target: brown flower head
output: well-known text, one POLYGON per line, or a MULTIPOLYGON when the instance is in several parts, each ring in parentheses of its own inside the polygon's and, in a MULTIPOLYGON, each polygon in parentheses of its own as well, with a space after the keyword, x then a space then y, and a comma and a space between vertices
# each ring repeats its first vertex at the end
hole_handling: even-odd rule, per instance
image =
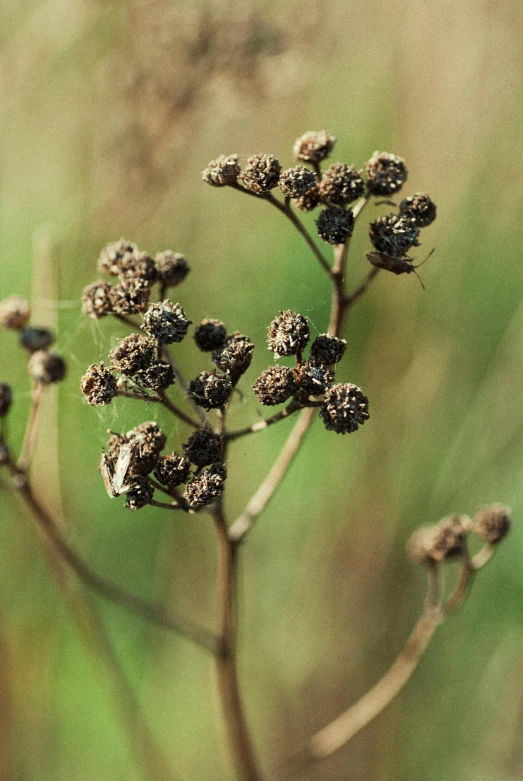
POLYGON ((224 489, 224 483, 227 476, 225 465, 218 463, 207 469, 204 469, 187 483, 185 496, 190 506, 195 509, 201 507, 210 505, 220 497, 224 489))
POLYGON ((473 531, 475 535, 489 544, 494 545, 500 542, 509 532, 511 523, 510 518, 510 509, 503 505, 497 504, 481 507, 477 512, 473 519, 473 531))
POLYGON ((227 186, 236 182, 241 172, 238 162, 238 154, 221 155, 217 158, 209 162, 207 168, 202 171, 202 179, 206 182, 214 186, 227 186))
POLYGON ((327 430, 331 430, 341 434, 351 433, 355 431, 369 419, 368 400, 359 387, 350 383, 337 384, 328 389, 325 393, 324 401, 320 411, 320 415, 327 430))
POLYGON ((400 214, 413 220, 418 228, 422 228, 431 224, 436 218, 437 209, 436 206, 427 193, 417 193, 404 199, 400 204, 400 214))
POLYGON ((150 503, 153 498, 154 493, 154 489, 148 478, 140 475, 134 475, 131 480, 131 490, 126 494, 125 508, 134 511, 142 508, 150 503))
POLYGON ((157 278, 159 282, 167 287, 173 287, 181 283, 189 273, 189 266, 184 255, 179 253, 175 253, 169 250, 157 253, 155 259, 157 278))
POLYGON ((184 311, 180 305, 172 303, 169 299, 164 300, 164 301, 152 304, 144 315, 142 328, 150 335, 164 344, 168 344, 181 342, 187 333, 191 321, 187 319, 184 311))
POLYGON ((82 294, 82 310, 84 314, 94 319, 98 319, 102 317, 106 316, 112 312, 111 293, 112 285, 108 282, 100 280, 85 287, 82 294))
POLYGON ((129 432, 127 436, 132 438, 134 437, 158 453, 165 447, 167 441, 167 437, 164 431, 160 428, 156 422, 152 421, 147 421, 136 426, 129 432))
POLYGON ((247 165, 241 174, 241 178, 245 187, 250 190, 259 194, 268 192, 278 185, 281 168, 279 161, 273 156, 269 154, 257 154, 248 158, 247 165))
POLYGON ((333 371, 326 366, 308 361, 303 363, 295 369, 295 376, 301 390, 307 395, 318 396, 323 394, 332 384, 335 376, 333 371))
POLYGON ((418 564, 429 565, 454 559, 463 555, 466 549, 466 539, 470 529, 470 519, 464 515, 454 514, 443 519, 436 524, 418 529, 410 538, 407 544, 407 551, 412 561, 418 564))
POLYGON ((111 311, 117 314, 136 314, 143 311, 146 307, 149 301, 150 293, 150 286, 138 277, 130 277, 124 279, 118 284, 109 286, 108 293, 111 311))
POLYGON ((334 336, 329 334, 320 334, 312 344, 310 354, 310 360, 316 364, 330 366, 339 362, 342 358, 345 352, 347 344, 346 340, 334 336))
POLYGON ((207 466, 216 462, 222 458, 223 450, 223 438, 213 432, 210 427, 203 427, 202 429, 195 431, 183 446, 185 456, 194 464, 199 467, 207 466))
POLYGON ((48 329, 36 327, 28 327, 20 331, 20 344, 31 353, 41 350, 45 350, 53 344, 55 340, 54 334, 48 329))
POLYGON ((142 370, 137 374, 137 378, 140 384, 151 390, 158 391, 164 390, 173 385, 175 381, 173 368, 167 361, 161 360, 153 360, 146 369, 142 370))
POLYGON ((225 344, 227 335, 224 323, 219 320, 206 318, 199 324, 195 330, 194 337, 196 343, 199 349, 204 352, 209 352, 223 348, 225 344))
POLYGON ((376 151, 366 165, 366 171, 368 187, 370 194, 380 196, 388 196, 396 194, 401 188, 407 179, 408 173, 403 159, 387 152, 380 153, 376 151))
POLYGON ((136 253, 126 255, 120 260, 118 276, 122 282, 127 282, 132 279, 139 280, 145 285, 150 287, 157 281, 157 272, 155 260, 145 252, 134 252, 136 253))
POLYGON ((172 454, 160 457, 154 471, 154 475, 161 484, 170 488, 174 488, 185 483, 188 478, 190 470, 190 461, 183 456, 173 451, 172 454))
POLYGON ((277 365, 270 367, 264 371, 252 386, 254 392, 261 404, 268 406, 276 405, 286 401, 298 391, 299 387, 293 368, 277 365))
POLYGON ((343 244, 352 234, 354 227, 354 216, 352 210, 329 206, 323 209, 320 213, 316 223, 318 234, 320 238, 330 244, 334 245, 343 244))
POLYGON ((117 371, 126 376, 133 376, 139 372, 147 370, 155 358, 156 346, 153 340, 139 334, 133 333, 119 341, 117 345, 110 351, 111 364, 117 371))
POLYGON ((408 217, 404 217, 394 214, 378 217, 370 226, 370 238, 373 245, 377 251, 385 255, 400 257, 404 255, 414 246, 418 246, 419 229, 413 220, 408 217))
POLYGON ((293 149, 296 159, 309 162, 318 163, 325 159, 331 152, 335 144, 336 138, 333 134, 325 130, 319 131, 309 131, 296 140, 293 149))
POLYGON ((117 382, 110 370, 102 363, 98 365, 94 364, 90 366, 82 378, 81 383, 81 389, 89 404, 93 406, 103 406, 109 404, 117 394, 117 382))
POLYGON ((66 372, 66 364, 64 359, 58 354, 41 350, 32 354, 29 363, 29 371, 32 378, 35 382, 45 385, 58 382, 64 379, 66 372))
POLYGON ((240 377, 249 367, 251 362, 254 349, 254 344, 246 336, 235 330, 227 339, 224 347, 212 352, 212 360, 215 365, 229 376, 234 384, 240 377))
POLYGON ((99 271, 106 273, 112 276, 117 276, 120 272, 122 261, 129 259, 136 255, 139 251, 136 245, 123 238, 118 241, 108 244, 101 252, 97 264, 99 271))
POLYGON ((334 163, 329 166, 323 174, 319 187, 320 197, 322 201, 330 205, 343 206, 348 204, 362 197, 365 192, 365 184, 362 177, 362 172, 355 168, 344 163, 334 163))
POLYGON ((299 198, 303 196, 310 190, 316 186, 316 176, 311 170, 303 166, 296 166, 296 167, 284 170, 281 174, 279 180, 279 186, 284 195, 291 198, 299 198))
POLYGON ((320 203, 320 191, 318 185, 316 184, 301 197, 293 199, 293 203, 298 210, 305 212, 310 212, 320 203))
POLYGON ((280 313, 271 323, 268 328, 268 335, 267 339, 268 349, 273 352, 275 356, 280 357, 294 355, 300 353, 306 346, 310 337, 310 332, 307 318, 290 310, 280 311, 280 313))
POLYGON ((188 393, 195 403, 207 410, 221 408, 225 406, 228 402, 232 393, 233 387, 231 380, 225 375, 212 372, 203 371, 195 379, 190 382, 188 393))
POLYGON ((6 328, 21 329, 25 327, 29 320, 31 312, 29 302, 25 299, 16 295, 14 295, 0 302, 0 324, 6 328))
POLYGON ((8 412, 10 408, 12 401, 12 394, 10 386, 7 384, 2 382, 0 385, 0 417, 4 417, 8 412))

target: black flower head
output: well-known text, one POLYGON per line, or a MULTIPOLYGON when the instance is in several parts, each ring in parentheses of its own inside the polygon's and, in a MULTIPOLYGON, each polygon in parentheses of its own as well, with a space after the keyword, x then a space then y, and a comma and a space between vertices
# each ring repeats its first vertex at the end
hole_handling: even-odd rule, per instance
POLYGON ((310 337, 310 332, 307 318, 290 310, 280 311, 280 315, 272 321, 268 328, 268 336, 267 340, 268 348, 278 357, 290 356, 299 353, 304 349, 308 342, 310 337))
POLYGON ((157 339, 164 344, 168 344, 181 342, 187 333, 191 321, 186 318, 184 310, 179 304, 173 304, 169 299, 158 303, 152 304, 144 315, 142 328, 151 336, 157 339))
POLYGON ((189 460, 174 451, 172 454, 160 457, 157 463, 154 475, 161 484, 173 488, 183 484, 187 481, 191 466, 189 460))
POLYGON ((295 375, 301 391, 307 396, 318 396, 323 394, 330 387, 334 380, 334 372, 326 366, 308 361, 301 364, 295 371, 295 375))
POLYGON ((400 204, 400 214, 413 220, 418 228, 428 227, 436 218, 437 209, 436 206, 427 193, 417 193, 404 199, 400 204))
POLYGON ((408 173, 403 159, 387 152, 380 153, 376 151, 366 165, 366 172, 368 183, 368 187, 370 194, 380 196, 388 196, 396 194, 401 188, 407 179, 408 173))
POLYGON ((214 463, 222 458, 223 450, 223 438, 213 432, 209 426, 195 431, 184 445, 184 454, 192 463, 199 467, 207 466, 214 463))
POLYGON ((346 340, 337 337, 329 334, 320 334, 314 341, 311 346, 310 361, 321 365, 330 366, 339 362, 342 358, 345 352, 347 344, 346 340))
POLYGON ((167 250, 162 252, 157 253, 155 259, 157 278, 160 283, 167 287, 173 287, 181 283, 188 274, 190 270, 186 259, 183 254, 171 252, 167 250))
POLYGON ((11 389, 9 385, 5 383, 0 383, 0 417, 4 417, 8 412, 10 408, 12 401, 12 394, 11 389))
POLYGON ((334 245, 343 244, 352 234, 354 227, 354 216, 352 210, 329 206, 323 209, 320 213, 316 222, 318 234, 320 238, 330 244, 334 245))
POLYGON ((343 206, 353 202, 364 195, 365 191, 365 185, 362 176, 362 172, 352 166, 342 163, 334 163, 327 168, 322 177, 319 187, 320 197, 322 201, 330 205, 343 206))
POLYGON ((393 214, 379 217, 370 225, 370 238, 373 245, 377 251, 385 255, 400 257, 404 255, 414 246, 418 246, 419 229, 413 220, 408 217, 393 214))
POLYGON ((194 337, 196 343, 199 349, 204 352, 209 352, 223 348, 225 344, 227 335, 225 325, 219 320, 206 318, 199 324, 195 330, 194 337))
POLYGON ((64 359, 58 354, 41 350, 32 354, 29 363, 29 371, 32 378, 35 382, 45 385, 55 383, 63 380, 66 374, 66 364, 64 359))
POLYGON ((229 400, 232 393, 233 387, 231 380, 225 375, 214 372, 203 371, 189 384, 189 395, 196 404, 207 410, 225 407, 229 400))
POLYGON ((39 350, 46 350, 54 343, 55 339, 54 335, 49 329, 37 327, 26 327, 20 333, 20 343, 28 352, 33 353, 39 350))
POLYGON ((151 390, 158 392, 164 390, 173 385, 175 381, 173 368, 167 361, 161 360, 153 360, 146 368, 138 373, 138 377, 140 384, 151 390))
POLYGON ((368 400, 359 387, 350 383, 334 385, 326 391, 323 404, 320 411, 320 415, 327 430, 331 430, 343 434, 354 432, 369 419, 368 400))
POLYGON ((229 376, 234 384, 245 373, 251 364, 254 348, 254 344, 250 341, 248 337, 237 331, 227 337, 224 347, 212 352, 212 360, 215 365, 229 376))
POLYGON ((153 498, 154 493, 154 489, 148 478, 140 475, 134 475, 131 480, 131 490, 126 494, 125 508, 134 511, 142 508, 150 503, 153 498))
POLYGON ((491 545, 499 543, 509 532, 511 523, 510 518, 510 511, 508 507, 498 504, 481 507, 473 518, 473 532, 478 537, 491 545))

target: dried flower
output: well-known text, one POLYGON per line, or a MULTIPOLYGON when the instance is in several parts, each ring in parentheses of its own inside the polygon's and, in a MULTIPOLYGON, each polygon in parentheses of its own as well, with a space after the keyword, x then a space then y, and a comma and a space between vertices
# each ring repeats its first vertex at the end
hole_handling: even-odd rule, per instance
POLYGON ((153 498, 154 492, 154 488, 146 476, 136 475, 131 478, 131 488, 126 495, 125 508, 134 511, 142 508, 150 503, 153 498))
POLYGON ((192 463, 199 467, 210 465, 222 458, 223 450, 223 438, 213 432, 210 427, 205 426, 201 429, 194 432, 183 446, 185 455, 192 463))
POLYGON ((325 159, 331 152, 335 144, 336 138, 333 134, 325 130, 320 131, 309 131, 296 140, 293 149, 296 159, 316 163, 318 163, 325 159))
POLYGON ((110 357, 112 366, 120 373, 127 376, 132 376, 147 369, 151 364, 155 358, 156 346, 153 340, 139 334, 133 333, 119 341, 117 345, 110 351, 110 357))
POLYGON ((140 383, 150 390, 161 391, 171 386, 175 381, 173 368, 167 361, 161 360, 154 360, 148 365, 146 369, 140 371, 137 375, 140 383))
POLYGON ((209 162, 207 168, 202 171, 202 179, 206 182, 214 186, 224 186, 234 184, 237 180, 241 172, 238 162, 238 154, 221 155, 216 159, 209 162))
POLYGON ((364 195, 365 191, 365 184, 362 177, 362 172, 355 168, 344 163, 334 163, 329 166, 323 174, 319 187, 320 197, 322 201, 330 205, 343 206, 353 202, 364 195))
POLYGON ((407 544, 407 552, 413 562, 417 564, 428 565, 450 560, 463 555, 465 551, 466 539, 470 529, 470 519, 464 515, 454 514, 443 519, 435 525, 419 529, 412 535, 407 544))
POLYGON ((10 408, 12 401, 12 394, 10 386, 8 384, 1 382, 0 385, 0 417, 4 417, 8 412, 10 408))
POLYGON ((233 385, 230 379, 226 375, 213 372, 202 371, 195 379, 190 382, 188 393, 195 403, 207 410, 221 408, 225 406, 228 402, 232 393, 233 385))
POLYGON ((172 454, 160 457, 154 471, 154 475, 161 484, 173 488, 183 484, 187 481, 190 470, 190 462, 183 456, 173 451, 172 454))
POLYGON ((273 156, 269 154, 257 154, 248 158, 247 165, 241 174, 241 178, 245 187, 250 190, 259 194, 268 192, 278 185, 281 168, 279 161, 273 156))
POLYGON ((191 321, 187 319, 184 311, 179 304, 174 304, 167 299, 161 302, 152 304, 144 315, 142 328, 151 336, 155 338, 163 344, 168 344, 181 342, 187 333, 191 321))
POLYGON ((343 434, 354 432, 369 419, 368 400, 359 387, 350 383, 334 385, 326 391, 323 404, 320 411, 320 415, 327 430, 331 430, 343 434))
POLYGON ((165 447, 167 441, 167 437, 164 431, 160 428, 156 422, 152 421, 146 421, 134 427, 132 431, 128 432, 128 436, 137 438, 140 442, 154 450, 158 453, 165 447))
POLYGON ((31 353, 49 348, 53 344, 55 340, 54 334, 48 329, 36 327, 27 327, 20 332, 20 344, 31 353))
POLYGON ((301 390, 307 395, 318 396, 323 394, 330 386, 334 380, 334 372, 326 366, 308 361, 303 363, 295 369, 295 376, 301 390))
POLYGON ((186 486, 186 498, 189 504, 192 508, 196 508, 210 505, 220 497, 224 489, 224 482, 227 476, 226 465, 218 463, 209 468, 203 470, 189 481, 186 486))
POLYGON ((170 249, 156 254, 155 261, 158 281, 166 287, 173 287, 181 283, 189 273, 189 266, 185 257, 183 254, 171 252, 170 249))
POLYGON ((326 207, 321 212, 316 222, 318 233, 321 239, 333 245, 343 244, 352 234, 354 227, 354 215, 350 208, 346 209, 335 207, 326 207))
POLYGON ((17 295, 14 295, 0 302, 0 324, 6 328, 21 329, 27 325, 31 314, 29 301, 17 295))
POLYGON ((227 339, 224 347, 218 350, 214 350, 211 357, 216 366, 230 376, 233 383, 236 383, 239 378, 249 367, 252 360, 252 356, 254 349, 254 344, 246 336, 235 330, 227 339))
POLYGON ((399 191, 407 179, 408 173, 403 159, 394 155, 384 152, 380 154, 377 150, 366 164, 366 171, 369 193, 373 195, 384 196, 388 196, 393 195, 399 191))
POLYGON ((315 186, 308 190, 305 194, 298 198, 293 199, 293 203, 300 211, 309 212, 316 208, 320 201, 320 191, 318 185, 313 185, 315 186))
POLYGON ((101 252, 97 264, 99 271, 106 273, 112 276, 117 276, 120 272, 121 265, 122 261, 132 257, 139 252, 138 247, 134 244, 123 238, 118 241, 108 244, 101 252))
POLYGON ((120 260, 118 276, 122 282, 127 282, 132 279, 140 280, 145 285, 150 287, 157 281, 157 272, 155 260, 145 252, 137 252, 131 254, 127 254, 120 260))
POLYGON ((296 166, 296 167, 284 170, 280 175, 279 186, 284 195, 291 198, 299 198, 303 196, 312 188, 316 187, 316 177, 314 173, 304 166, 296 166))
POLYGON ((29 371, 31 376, 34 381, 45 385, 61 381, 65 377, 66 371, 66 364, 64 360, 60 355, 41 350, 34 353, 29 360, 29 371))
POLYGON ((436 218, 437 208, 427 193, 417 193, 404 199, 400 204, 399 210, 401 215, 411 218, 415 223, 418 228, 423 228, 431 224, 436 218))
POLYGON ((205 318, 195 330, 194 337, 196 343, 199 349, 204 352, 210 352, 214 350, 218 350, 224 347, 226 340, 226 326, 219 320, 205 318))
POLYGON ((271 323, 268 328, 268 336, 267 341, 268 347, 277 357, 281 357, 293 355, 300 353, 306 346, 310 337, 310 332, 307 318, 290 310, 282 311, 271 323))
POLYGON ((270 367, 264 371, 252 386, 254 392, 261 404, 268 406, 272 406, 285 402, 298 391, 299 387, 293 368, 277 365, 270 367))
POLYGON ((310 360, 316 364, 330 366, 339 362, 342 358, 345 352, 347 344, 346 340, 337 337, 327 333, 328 334, 321 334, 316 338, 312 344, 310 354, 310 360))
POLYGON ((473 531, 475 535, 489 544, 494 545, 500 542, 509 532, 511 523, 510 518, 510 509, 504 505, 498 504, 480 507, 473 519, 473 531))
POLYGON ((419 246, 418 238, 419 234, 419 229, 413 220, 409 218, 394 214, 378 217, 370 226, 370 238, 373 245, 379 253, 396 257, 400 257, 407 253, 412 246, 419 246))
POLYGON ((81 389, 89 404, 93 406, 103 406, 109 404, 117 394, 117 382, 110 370, 102 363, 98 365, 94 364, 89 367, 83 376, 81 382, 81 389))
POLYGON ((136 314, 144 310, 149 301, 150 293, 150 286, 138 277, 129 277, 117 284, 109 287, 108 294, 110 303, 111 311, 117 314, 136 314))
POLYGON ((106 316, 112 312, 111 291, 113 286, 107 282, 100 280, 85 287, 82 294, 82 312, 91 318, 96 319, 106 316))

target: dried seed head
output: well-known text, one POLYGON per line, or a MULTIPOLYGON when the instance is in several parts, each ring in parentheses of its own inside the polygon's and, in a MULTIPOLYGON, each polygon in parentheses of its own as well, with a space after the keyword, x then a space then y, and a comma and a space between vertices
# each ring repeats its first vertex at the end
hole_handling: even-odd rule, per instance
POLYGON ((273 156, 269 154, 257 154, 248 158, 247 165, 241 174, 241 178, 245 187, 250 190, 257 193, 265 193, 276 187, 278 184, 281 168, 279 161, 273 156))
POLYGON ((404 199, 400 204, 400 214, 412 219, 418 228, 422 228, 431 224, 436 218, 436 214, 437 210, 435 205, 427 193, 417 193, 404 199))
POLYGON ((318 185, 316 184, 304 194, 298 198, 293 199, 293 203, 300 211, 309 212, 313 210, 320 202, 320 191, 318 185))
POLYGON ((97 265, 99 270, 112 276, 116 276, 120 273, 120 269, 122 261, 132 257, 139 252, 138 247, 134 244, 123 238, 118 241, 109 244, 101 250, 97 265))
POLYGON ((316 176, 311 170, 303 166, 297 166, 286 170, 281 173, 279 181, 279 186, 284 195, 293 198, 299 198, 305 195, 308 191, 316 186, 316 176))
POLYGON ((342 358, 345 352, 347 344, 346 340, 338 338, 329 334, 320 334, 314 341, 311 346, 310 357, 311 362, 322 365, 330 366, 339 362, 342 358))
POLYGON ((106 455, 113 464, 116 464, 122 446, 129 443, 131 438, 126 434, 112 433, 106 444, 106 455))
POLYGON ((34 327, 27 327, 20 332, 20 344, 31 353, 41 350, 45 350, 53 344, 55 340, 54 334, 49 329, 34 327))
POLYGON ((308 343, 310 336, 310 332, 307 318, 290 310, 280 311, 280 313, 271 323, 268 328, 268 335, 267 339, 268 349, 272 351, 276 357, 281 357, 294 355, 302 351, 308 343))
POLYGON ((236 331, 228 336, 224 347, 212 352, 212 360, 216 366, 230 376, 233 383, 236 383, 239 378, 249 367, 252 360, 252 356, 254 349, 254 345, 247 336, 236 331))
POLYGON ((319 187, 320 195, 321 200, 329 205, 344 206, 362 197, 365 192, 365 184, 363 180, 362 173, 356 167, 341 163, 334 163, 329 166, 323 174, 319 187))
POLYGON ((82 310, 84 314, 94 319, 98 319, 112 313, 111 293, 112 285, 106 281, 99 280, 85 287, 82 294, 82 310))
POLYGON ((488 543, 492 545, 499 543, 509 532, 511 524, 509 507, 499 504, 480 507, 473 519, 473 531, 476 536, 488 543))
POLYGON ((139 381, 142 385, 151 390, 158 391, 164 390, 173 385, 175 381, 173 368, 167 361, 161 360, 155 360, 144 370, 140 371, 138 375, 139 381))
POLYGON ((298 391, 299 387, 293 368, 277 365, 270 367, 264 371, 252 386, 254 392, 261 404, 268 406, 272 406, 285 402, 298 391))
POLYGON ((183 484, 187 481, 190 470, 190 462, 180 454, 173 452, 172 454, 160 457, 156 466, 154 475, 161 484, 173 488, 183 484))
POLYGON ((396 257, 400 257, 406 254, 412 246, 418 246, 419 229, 411 218, 394 214, 377 218, 370 226, 370 240, 377 251, 385 255, 396 257))
POLYGON ((175 253, 169 250, 167 250, 156 254, 155 261, 158 281, 167 287, 173 287, 181 283, 189 273, 189 266, 184 255, 179 253, 175 253))
POLYGON ((186 486, 186 492, 185 496, 189 504, 192 508, 196 508, 210 505, 220 497, 224 489, 224 483, 227 476, 226 468, 224 464, 214 464, 211 468, 203 470, 189 481, 186 486))
POLYGON ((465 551, 466 539, 470 529, 470 519, 465 515, 454 514, 443 519, 435 525, 424 527, 414 532, 407 544, 407 552, 412 561, 417 564, 429 565, 446 561, 462 556, 465 551))
POLYGON ((150 503, 153 498, 154 493, 154 489, 148 478, 140 475, 134 475, 131 480, 131 490, 126 494, 125 508, 134 511, 142 508, 150 503))
POLYGON ((225 406, 228 402, 232 393, 233 387, 231 380, 224 374, 211 373, 204 371, 195 379, 190 382, 188 393, 195 403, 207 410, 221 408, 225 406))
POLYGON ((167 441, 167 437, 163 430, 153 421, 147 421, 135 426, 127 435, 131 440, 136 439, 145 445, 158 453, 165 447, 167 441))
POLYGON ((4 417, 8 412, 10 408, 12 401, 12 394, 10 386, 7 384, 2 382, 0 385, 0 417, 4 417))
POLYGON ((320 411, 320 415, 327 430, 331 430, 343 434, 354 432, 369 419, 368 400, 359 387, 350 383, 337 384, 328 389, 325 393, 324 401, 320 411))
POLYGON ((183 446, 185 456, 195 465, 201 467, 209 465, 218 461, 222 458, 223 450, 223 438, 213 432, 209 426, 195 431, 183 446))
POLYGON ((325 130, 319 131, 309 131, 296 140, 293 149, 296 158, 299 160, 318 163, 325 159, 331 152, 335 144, 336 138, 333 134, 325 130))
POLYGON ((94 364, 90 366, 82 378, 81 383, 81 389, 89 404, 93 406, 103 406, 109 404, 117 394, 117 382, 110 370, 102 363, 98 365, 94 364))
POLYGON ((108 294, 111 311, 117 314, 135 314, 143 311, 149 302, 150 292, 150 286, 138 277, 130 277, 124 279, 118 284, 110 286, 108 290, 108 294))
POLYGON ((14 295, 0 302, 0 324, 6 328, 21 329, 27 325, 31 314, 29 301, 17 295, 14 295))
POLYGON ((150 287, 157 281, 157 272, 155 260, 146 253, 138 251, 132 254, 127 254, 120 260, 118 276, 122 282, 127 282, 132 279, 139 280, 145 285, 150 287))
POLYGON ((179 304, 174 304, 167 299, 162 302, 155 303, 150 306, 144 316, 142 328, 151 336, 157 339, 164 344, 168 344, 181 342, 187 333, 191 321, 187 319, 184 311, 179 304))
POLYGON ((214 186, 224 186, 234 184, 237 180, 241 172, 238 162, 238 154, 221 155, 217 158, 209 162, 207 168, 202 171, 202 179, 206 182, 214 186))
POLYGON ((321 212, 316 222, 318 234, 320 238, 330 244, 334 245, 343 244, 352 234, 354 227, 354 215, 350 208, 346 209, 335 207, 326 207, 321 212))
POLYGON ((301 391, 307 395, 318 396, 323 394, 330 387, 334 380, 335 376, 333 371, 326 366, 308 361, 303 363, 295 369, 295 375, 301 391))
POLYGON ((206 318, 195 328, 194 339, 199 349, 204 352, 210 352, 214 350, 218 350, 224 347, 226 340, 226 328, 222 321, 215 319, 210 319, 206 318))
POLYGON ((119 341, 117 345, 110 351, 111 364, 117 371, 126 376, 133 376, 139 372, 147 370, 155 358, 156 346, 153 340, 139 334, 133 333, 119 341))
POLYGON ((366 164, 366 172, 369 192, 373 195, 384 196, 388 196, 393 195, 399 191, 407 179, 408 173, 403 159, 394 155, 384 152, 380 154, 377 150, 366 164))
POLYGON ((41 350, 34 353, 29 360, 29 371, 31 376, 34 381, 45 385, 58 382, 64 379, 66 372, 66 364, 64 360, 60 355, 41 350))

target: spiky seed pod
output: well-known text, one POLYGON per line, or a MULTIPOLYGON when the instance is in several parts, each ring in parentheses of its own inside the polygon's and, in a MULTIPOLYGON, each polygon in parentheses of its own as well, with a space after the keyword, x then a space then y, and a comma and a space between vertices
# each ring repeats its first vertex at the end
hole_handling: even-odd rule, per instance
POLYGON ((103 406, 109 404, 117 394, 117 382, 110 370, 101 363, 98 365, 94 364, 89 367, 83 376, 81 382, 81 389, 89 404, 93 406, 103 406))
POLYGON ((414 246, 418 246, 419 229, 411 218, 394 214, 378 217, 370 226, 370 240, 377 251, 385 255, 393 256, 398 258, 404 255, 414 246))
POLYGON ((14 295, 0 302, 0 324, 6 328, 21 329, 27 325, 30 317, 31 311, 29 302, 25 299, 17 295, 14 295))
POLYGON ((427 193, 417 193, 404 199, 400 204, 399 210, 401 215, 412 219, 418 228, 426 227, 436 220, 437 210, 436 206, 427 193))
POLYGON ((31 353, 41 350, 45 350, 53 344, 55 340, 54 334, 48 329, 36 327, 27 327, 20 332, 20 344, 31 353))
POLYGON ((195 431, 183 446, 185 456, 194 464, 199 467, 207 466, 216 462, 222 458, 223 450, 223 438, 213 432, 209 426, 195 431))
POLYGON ((311 362, 320 365, 330 366, 339 362, 342 358, 345 352, 347 344, 346 340, 337 337, 327 333, 318 335, 311 346, 310 357, 311 362))
POLYGON ((148 334, 164 344, 178 343, 182 341, 185 336, 192 321, 187 319, 184 311, 180 305, 172 303, 169 299, 164 300, 164 301, 152 304, 148 309, 143 318, 143 325, 141 326, 148 334))
POLYGON ((136 314, 144 311, 149 301, 151 291, 149 286, 141 279, 137 277, 127 278, 118 284, 110 286, 108 293, 111 311, 116 314, 136 314))
POLYGON ((150 503, 153 498, 154 492, 154 488, 146 476, 136 475, 131 478, 131 490, 126 494, 125 508, 134 511, 142 508, 150 503))
POLYGON ((134 252, 136 253, 126 255, 120 260, 118 276, 122 282, 127 282, 132 279, 140 280, 144 285, 151 286, 157 281, 157 272, 155 260, 145 252, 134 252))
POLYGON ((165 447, 167 441, 167 437, 164 431, 160 428, 156 422, 152 421, 146 421, 136 426, 126 435, 131 438, 136 438, 158 453, 165 447))
POLYGON ((227 335, 224 323, 219 320, 206 318, 195 328, 194 339, 199 349, 204 352, 209 352, 223 348, 225 344, 227 335))
POLYGON ((278 185, 281 168, 279 161, 273 156, 269 154, 257 154, 248 158, 247 165, 241 174, 241 178, 245 187, 250 190, 259 194, 268 192, 278 185))
POLYGON ((307 395, 318 396, 323 394, 332 384, 335 376, 333 371, 326 366, 308 361, 303 363, 295 369, 295 376, 301 390, 307 395))
POLYGON ((169 250, 157 253, 155 259, 157 278, 159 282, 167 287, 173 287, 181 283, 189 273, 190 269, 186 259, 184 255, 179 253, 175 253, 169 250))
POLYGON ((352 235, 354 227, 354 214, 350 208, 346 209, 330 206, 323 209, 320 213, 316 223, 318 234, 322 240, 332 245, 343 244, 352 235))
POLYGON ((106 273, 112 276, 117 276, 120 271, 121 264, 124 259, 132 258, 135 254, 139 252, 138 248, 135 244, 128 241, 124 238, 122 238, 116 242, 111 243, 102 249, 97 264, 99 271, 106 273))
POLYGON ((380 196, 388 196, 396 194, 401 188, 407 179, 408 175, 404 159, 389 153, 376 151, 366 165, 366 171, 368 188, 370 194, 380 196))
POLYGON ((111 293, 112 285, 108 282, 100 280, 85 287, 82 294, 82 310, 85 315, 94 319, 99 319, 112 313, 111 293))
POLYGON ((119 341, 115 347, 110 351, 111 364, 117 371, 126 376, 132 376, 147 369, 151 364, 155 358, 156 346, 153 340, 139 334, 133 333, 119 341))
POLYGON ((320 415, 327 430, 331 430, 341 434, 351 433, 355 431, 369 419, 368 400, 359 387, 350 383, 337 384, 328 389, 325 393, 324 401, 320 411, 320 415))
POLYGON ((427 566, 454 559, 463 555, 466 549, 466 539, 471 527, 470 519, 464 515, 454 514, 443 519, 436 524, 418 529, 410 538, 407 544, 407 551, 409 556, 414 563, 427 566))
POLYGON ((293 203, 300 211, 309 212, 316 208, 320 201, 320 191, 318 185, 316 184, 301 197, 293 199, 293 203))
POLYGON ((473 532, 479 538, 492 545, 499 543, 508 533, 511 525, 509 508, 499 503, 479 508, 473 519, 473 532))
POLYGON ((195 509, 201 507, 210 505, 220 497, 224 489, 224 483, 227 476, 227 472, 224 464, 215 464, 211 467, 203 470, 187 483, 185 497, 191 507, 195 509))
POLYGON ((174 488, 185 483, 188 478, 190 470, 190 462, 180 454, 173 452, 172 454, 160 457, 154 471, 154 475, 161 484, 170 488, 174 488))
POLYGON ((10 408, 12 401, 12 394, 10 386, 6 383, 1 382, 0 385, 0 417, 4 417, 8 412, 10 408))
POLYGON ((229 335, 223 348, 213 351, 211 357, 216 366, 228 375, 234 384, 245 373, 251 364, 254 348, 254 344, 250 341, 248 337, 237 331, 229 335))
POLYGON ((29 361, 29 371, 32 378, 35 382, 46 385, 58 382, 64 379, 66 372, 66 365, 65 361, 60 355, 41 350, 33 353, 29 361))
POLYGON ((329 166, 323 174, 319 187, 320 199, 329 205, 342 206, 346 205, 362 197, 365 192, 365 184, 361 172, 356 167, 348 165, 344 163, 334 163, 329 166))
POLYGON ((175 382, 173 367, 166 361, 162 360, 153 360, 146 369, 140 371, 137 376, 140 383, 150 390, 159 391, 165 390, 175 382))
POLYGON ((282 172, 279 179, 279 187, 284 195, 291 198, 299 198, 303 196, 312 188, 316 187, 316 176, 311 170, 303 166, 297 166, 283 171, 282 172))
POLYGON ((310 332, 307 318, 290 310, 280 311, 280 313, 270 324, 268 328, 268 335, 267 339, 268 349, 272 351, 276 357, 281 357, 294 355, 302 351, 306 346, 310 337, 310 332))
POLYGON ((314 163, 318 163, 325 159, 331 152, 335 144, 336 138, 333 134, 325 130, 319 131, 309 131, 297 139, 293 147, 294 154, 297 159, 314 163))
POLYGON ((285 402, 298 391, 299 387, 294 370, 291 368, 279 365, 274 365, 265 370, 255 382, 252 387, 254 392, 261 404, 268 406, 273 406, 285 402))
POLYGON ((207 167, 202 172, 202 179, 211 185, 220 187, 234 184, 237 180, 241 172, 238 162, 238 154, 221 155, 217 158, 209 162, 207 167))
POLYGON ((202 371, 195 379, 190 382, 188 394, 196 404, 207 410, 213 409, 222 408, 228 403, 232 393, 233 385, 230 379, 226 375, 213 372, 202 371))

